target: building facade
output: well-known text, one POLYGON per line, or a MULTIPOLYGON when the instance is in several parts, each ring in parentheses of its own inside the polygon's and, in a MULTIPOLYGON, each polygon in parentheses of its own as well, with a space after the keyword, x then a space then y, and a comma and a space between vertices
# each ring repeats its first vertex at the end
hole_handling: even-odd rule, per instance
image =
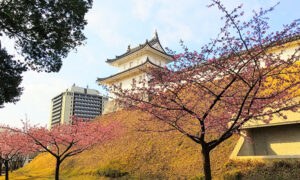
MULTIPOLYGON (((128 45, 127 51, 123 54, 112 59, 107 59, 107 63, 118 68, 118 73, 112 75, 108 77, 102 78, 98 78, 97 81, 99 84, 103 84, 109 86, 109 87, 113 85, 119 86, 123 89, 127 89, 131 88, 133 81, 138 81, 142 79, 148 79, 144 70, 147 67, 152 67, 150 66, 159 67, 163 67, 168 63, 173 61, 173 56, 172 56, 165 52, 164 48, 161 45, 157 32, 155 30, 154 36, 150 41, 146 40, 145 44, 140 44, 139 46, 132 48, 128 45)), ((107 106, 104 111, 104 113, 108 113, 116 110, 117 106, 113 103, 115 98, 112 88, 109 94, 109 102, 107 106)))
MULTIPOLYGON (((267 124, 264 122, 255 120, 245 123, 242 129, 242 133, 244 136, 239 139, 231 155, 230 159, 257 159, 261 160, 270 159, 283 159, 300 158, 300 113, 289 111, 285 111, 281 113, 287 117, 286 119, 276 116, 267 124), (248 136, 248 140, 244 138, 248 136)), ((282 58, 288 57, 295 53, 295 50, 300 47, 300 37, 299 35, 286 40, 284 46, 284 53, 282 54, 282 58)), ((282 51, 283 49, 279 49, 274 47, 271 53, 277 53, 282 51)), ((299 102, 299 98, 294 100, 299 102)), ((298 58, 300 55, 298 54, 298 58)))
POLYGON ((79 87, 73 85, 73 86, 60 94, 54 97, 51 101, 51 105, 50 122, 49 127, 52 127, 53 125, 66 123, 67 124, 71 122, 71 116, 75 115, 80 118, 88 119, 92 119, 99 115, 101 115, 109 98, 101 96, 97 90, 79 87))

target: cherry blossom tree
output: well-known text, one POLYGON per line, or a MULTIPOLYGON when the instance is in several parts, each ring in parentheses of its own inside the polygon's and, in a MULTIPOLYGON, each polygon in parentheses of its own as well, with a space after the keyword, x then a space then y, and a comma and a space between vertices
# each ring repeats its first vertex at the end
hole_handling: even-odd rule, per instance
POLYGON ((213 0, 210 6, 216 6, 224 14, 222 18, 225 23, 217 37, 207 44, 203 46, 199 52, 191 52, 181 42, 184 52, 176 55, 173 51, 175 62, 163 68, 149 68, 146 72, 151 81, 144 80, 133 83, 131 89, 123 89, 117 86, 110 87, 118 97, 117 101, 128 108, 141 110, 150 114, 150 118, 142 121, 145 125, 141 129, 147 131, 161 131, 176 130, 183 134, 202 147, 203 165, 206 180, 211 180, 210 152, 221 143, 235 134, 240 132, 241 127, 250 121, 263 121, 267 124, 275 115, 287 119, 283 112, 290 110, 299 113, 299 103, 300 75, 299 54, 299 42, 300 36, 299 19, 284 27, 282 31, 270 32, 268 22, 267 13, 273 10, 275 6, 265 10, 261 9, 245 22, 241 20, 244 13, 241 5, 229 12, 219 0, 213 0), (157 124, 157 127, 151 129, 147 126, 148 122, 157 124), (294 44, 294 50, 289 50, 288 45, 294 44))
POLYGON ((72 119, 72 123, 67 125, 65 124, 56 125, 49 130, 44 127, 31 126, 26 122, 22 132, 25 134, 36 143, 39 148, 49 153, 56 158, 55 180, 59 180, 59 172, 61 163, 67 158, 73 156, 77 155, 88 149, 92 148, 94 145, 103 143, 120 134, 120 129, 116 130, 118 124, 118 120, 113 122, 115 123, 105 124, 98 122, 90 122, 84 121, 84 119, 73 116, 72 119))
MULTIPOLYGON (((0 157, 4 163, 5 169, 5 179, 8 180, 9 178, 9 162, 13 161, 16 158, 21 155, 24 156, 28 155, 32 153, 36 150, 36 147, 32 140, 27 136, 23 134, 8 130, 4 130, 3 132, 0 132, 0 157)), ((2 162, 1 165, 2 167, 2 162)))

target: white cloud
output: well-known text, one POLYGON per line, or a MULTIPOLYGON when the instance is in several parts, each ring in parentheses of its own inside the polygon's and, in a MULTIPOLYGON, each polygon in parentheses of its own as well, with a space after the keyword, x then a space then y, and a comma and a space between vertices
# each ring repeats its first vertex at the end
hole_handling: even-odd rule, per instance
MULTIPOLYGON (((121 20, 122 16, 113 11, 105 6, 105 4, 99 6, 97 6, 92 9, 87 15, 88 24, 87 29, 93 34, 91 35, 96 35, 102 42, 111 47, 121 46, 122 45, 124 46, 129 41, 120 34, 120 29, 123 29, 120 25, 121 20)), ((94 38, 96 37, 92 37, 90 38, 94 38)))
POLYGON ((22 85, 25 88, 19 102, 15 104, 3 104, 6 106, 2 109, 0 109, 0 116, 1 118, 0 123, 8 124, 12 126, 16 126, 20 127, 22 125, 20 120, 25 119, 25 115, 27 115, 29 120, 34 124, 39 124, 43 125, 48 124, 50 116, 50 112, 51 100, 54 96, 58 94, 70 86, 71 86, 70 82, 57 77, 57 75, 53 74, 42 73, 30 72, 26 72, 24 75, 24 79, 22 85))
POLYGON ((134 17, 143 21, 147 20, 152 14, 153 13, 153 9, 154 3, 157 1, 151 0, 132 0, 133 7, 132 9, 132 13, 134 17))
POLYGON ((19 61, 24 61, 24 58, 20 55, 18 54, 16 49, 15 48, 15 44, 14 39, 12 39, 8 38, 4 33, 3 36, 0 36, 0 40, 2 48, 5 48, 6 50, 9 54, 14 56, 14 59, 21 60, 19 61))
POLYGON ((164 28, 163 29, 159 29, 160 36, 164 38, 162 38, 163 43, 167 45, 168 46, 175 43, 178 45, 179 40, 182 39, 186 41, 189 41, 195 38, 195 32, 192 28, 191 19, 186 18, 193 16, 194 11, 192 11, 192 9, 195 5, 199 5, 198 1, 185 1, 167 0, 165 1, 157 1, 160 2, 156 4, 157 11, 155 12, 156 17, 155 17, 159 23, 159 25, 164 28))
MULTIPOLYGON (((186 42, 191 42, 199 44, 203 44, 203 41, 208 40, 208 38, 214 38, 217 34, 219 32, 219 28, 224 24, 220 19, 222 13, 217 7, 207 8, 209 1, 205 1, 189 0, 185 1, 175 0, 166 0, 162 1, 156 1, 156 6, 152 9, 158 9, 156 13, 156 18, 164 29, 159 30, 164 43, 167 43, 167 46, 177 43, 180 38, 186 42)), ((245 11, 245 15, 241 20, 248 20, 252 15, 252 9, 258 9, 261 7, 268 7, 275 4, 272 2, 263 2, 259 0, 254 0, 250 2, 246 2, 242 0, 228 0, 223 2, 224 4, 229 11, 241 4, 244 4, 243 9, 245 11)), ((147 9, 146 7, 143 8, 147 9)))

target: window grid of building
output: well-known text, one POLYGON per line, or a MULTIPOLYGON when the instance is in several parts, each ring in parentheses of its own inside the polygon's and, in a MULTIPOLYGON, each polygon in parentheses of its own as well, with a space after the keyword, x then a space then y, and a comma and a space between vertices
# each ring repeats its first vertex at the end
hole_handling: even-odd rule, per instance
POLYGON ((50 119, 50 124, 49 129, 54 125, 64 123, 71 123, 71 115, 75 115, 80 118, 84 118, 86 120, 92 119, 102 114, 103 111, 108 98, 101 96, 97 90, 90 89, 73 86, 64 92, 53 98, 52 101, 50 119))

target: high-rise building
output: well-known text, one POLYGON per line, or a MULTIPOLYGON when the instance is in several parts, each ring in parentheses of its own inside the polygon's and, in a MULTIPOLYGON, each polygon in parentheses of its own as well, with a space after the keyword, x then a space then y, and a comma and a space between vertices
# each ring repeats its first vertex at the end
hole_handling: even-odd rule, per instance
POLYGON ((71 116, 74 115, 81 118, 88 119, 92 119, 99 115, 101 115, 108 100, 108 98, 100 95, 100 94, 97 90, 79 87, 74 85, 70 88, 69 88, 64 92, 56 96, 52 99, 51 104, 50 122, 49 127, 52 127, 53 125, 61 123, 61 124, 65 123, 67 124, 71 122, 71 116))

